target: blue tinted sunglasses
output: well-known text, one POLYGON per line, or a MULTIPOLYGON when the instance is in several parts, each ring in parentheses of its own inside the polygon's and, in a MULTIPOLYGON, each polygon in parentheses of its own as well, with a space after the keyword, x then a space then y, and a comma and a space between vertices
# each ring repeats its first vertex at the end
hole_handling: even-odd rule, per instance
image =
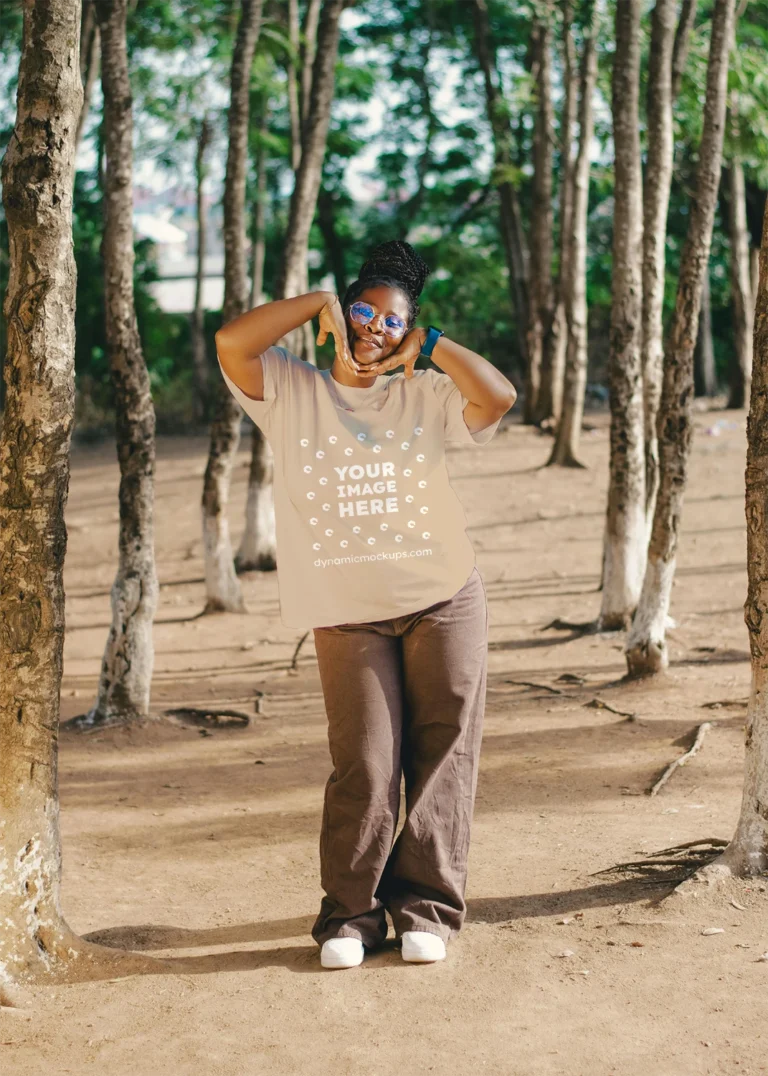
MULTIPOLYGON (((357 301, 349 309, 349 313, 352 320, 361 325, 367 324, 376 317, 376 313, 371 305, 365 302, 357 301)), ((394 314, 390 314, 384 319, 383 330, 388 336, 395 337, 405 332, 406 324, 400 317, 394 314)))

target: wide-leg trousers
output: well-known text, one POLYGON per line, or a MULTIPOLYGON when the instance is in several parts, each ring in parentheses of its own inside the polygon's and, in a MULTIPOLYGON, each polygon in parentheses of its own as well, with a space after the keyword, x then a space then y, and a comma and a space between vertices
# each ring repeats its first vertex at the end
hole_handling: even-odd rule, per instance
POLYGON ((471 824, 475 798, 486 691, 488 619, 487 595, 477 566, 455 596, 410 614, 385 620, 313 629, 327 716, 329 744, 333 769, 326 786, 320 840, 321 884, 325 894, 311 935, 320 944, 333 937, 356 937, 371 949, 387 938, 386 910, 390 913, 397 938, 410 929, 435 933, 447 941, 459 931, 466 914, 465 893, 471 824), (402 776, 405 788, 405 819, 396 841, 402 776))

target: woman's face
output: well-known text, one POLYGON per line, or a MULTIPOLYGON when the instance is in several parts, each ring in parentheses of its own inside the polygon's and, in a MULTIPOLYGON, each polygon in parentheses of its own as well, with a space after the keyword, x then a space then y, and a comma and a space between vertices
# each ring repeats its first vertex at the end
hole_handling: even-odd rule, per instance
POLYGON ((368 303, 376 314, 371 321, 364 325, 352 320, 348 310, 345 316, 348 329, 349 346, 356 361, 363 366, 382 360, 392 354, 397 348, 408 331, 409 308, 407 298, 397 289, 382 285, 366 288, 358 297, 356 301, 368 303), (405 330, 397 336, 391 336, 384 332, 384 319, 392 314, 399 316, 405 324, 405 330))

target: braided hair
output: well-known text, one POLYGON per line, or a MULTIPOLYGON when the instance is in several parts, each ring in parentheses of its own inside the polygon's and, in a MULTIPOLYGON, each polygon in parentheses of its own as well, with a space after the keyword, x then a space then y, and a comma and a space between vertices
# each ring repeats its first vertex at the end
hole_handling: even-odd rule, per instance
POLYGON ((412 328, 420 310, 417 300, 431 270, 411 245, 403 240, 391 240, 376 246, 360 269, 358 278, 348 288, 342 301, 344 315, 363 291, 370 287, 382 285, 398 289, 407 298, 408 312, 407 332, 412 328))

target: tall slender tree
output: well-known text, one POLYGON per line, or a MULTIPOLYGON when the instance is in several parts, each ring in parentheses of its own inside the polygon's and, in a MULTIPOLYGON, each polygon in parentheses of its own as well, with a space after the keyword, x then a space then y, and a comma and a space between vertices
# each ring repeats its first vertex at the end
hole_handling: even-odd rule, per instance
POLYGON ((287 228, 274 293, 276 299, 298 295, 304 282, 309 234, 316 207, 333 101, 340 29, 339 23, 342 12, 347 5, 346 0, 324 0, 319 19, 309 107, 304 127, 305 136, 302 143, 300 160, 290 204, 287 228))
POLYGON ((516 336, 523 370, 528 370, 529 362, 527 331, 530 313, 529 306, 529 249, 522 221, 522 213, 512 175, 514 164, 513 141, 509 114, 500 83, 490 25, 487 0, 473 0, 473 14, 474 24, 473 45, 484 80, 487 111, 494 143, 494 165, 492 183, 498 188, 501 222, 501 237, 507 266, 511 301, 515 317, 516 336))
POLYGON ((191 322, 193 371, 195 388, 195 409, 198 420, 203 420, 206 415, 209 396, 209 382, 204 320, 204 287, 207 238, 207 211, 205 189, 207 170, 206 156, 212 136, 212 121, 209 114, 205 112, 199 125, 195 165, 197 238, 196 269, 194 305, 191 322))
POLYGON ((100 34, 94 0, 83 0, 81 26, 80 53, 80 68, 84 89, 83 102, 76 132, 76 149, 80 145, 89 113, 93 88, 99 73, 100 55, 100 34))
POLYGON ((748 876, 766 872, 768 868, 768 680, 768 621, 765 596, 768 592, 768 202, 766 202, 761 249, 755 323, 752 386, 747 423, 747 449, 745 509, 747 529, 747 562, 748 588, 744 611, 749 636, 751 657, 751 687, 747 710, 745 774, 740 814, 734 835, 720 857, 697 873, 702 877, 711 879, 726 875, 748 876))
POLYGON ((250 276, 251 280, 249 306, 252 308, 262 301, 264 290, 264 266, 266 247, 265 234, 267 199, 267 154, 265 146, 270 116, 269 100, 265 97, 260 113, 257 146, 255 155, 256 193, 252 207, 251 250, 250 276))
POLYGON ((69 485, 69 450, 74 413, 74 317, 76 274, 72 243, 72 195, 77 124, 84 98, 79 63, 80 8, 76 0, 26 0, 15 128, 2 163, 2 189, 9 236, 10 276, 4 307, 8 328, 5 374, 7 391, 0 449, 0 831, 0 1002, 14 982, 46 971, 49 960, 65 956, 69 933, 59 903, 61 848, 58 815, 57 738, 64 629, 63 567, 67 541, 64 513, 69 485))
POLYGON ((669 664, 664 630, 670 602, 692 433, 692 404, 694 393, 693 356, 697 332, 703 278, 708 264, 721 167, 725 118, 729 52, 732 40, 734 0, 715 0, 712 17, 703 130, 699 150, 694 193, 689 210, 689 226, 681 257, 675 309, 665 349, 663 386, 659 415, 660 486, 657 497, 645 576, 638 608, 627 639, 626 654, 629 675, 646 675, 660 671, 669 664))
MULTIPOLYGON (((644 413, 646 524, 650 533, 658 483, 658 446, 656 423, 661 392, 663 357, 663 310, 666 260, 665 256, 668 212, 672 179, 674 146, 673 119, 673 63, 680 65, 687 51, 687 36, 692 22, 685 11, 676 34, 676 0, 656 0, 652 15, 647 94, 647 161, 645 174, 643 216, 642 306, 642 360, 644 395, 644 413)), ((683 72, 680 67, 680 77, 674 80, 678 87, 683 72)))
MULTIPOLYGON (((280 264, 273 291, 273 299, 292 297, 308 290, 307 256, 310 229, 316 210, 334 93, 340 29, 339 20, 347 0, 325 0, 319 18, 308 115, 301 129, 302 139, 280 264)), ((275 568, 275 532, 272 484, 273 468, 271 450, 255 424, 252 433, 252 453, 246 509, 246 522, 236 560, 238 570, 254 569, 261 570, 275 568)), ((285 341, 287 346, 306 361, 314 360, 314 340, 311 321, 288 335, 285 341), (308 331, 312 342, 311 356, 305 344, 308 331)))
POLYGON ((554 215, 552 206, 553 186, 553 134, 554 118, 552 98, 552 70, 551 57, 553 6, 552 0, 544 0, 532 29, 533 78, 535 87, 535 100, 533 142, 533 175, 531 216, 529 234, 530 258, 530 312, 528 326, 528 374, 525 396, 526 420, 539 423, 552 417, 552 354, 551 342, 555 304, 552 272, 554 215))
MULTIPOLYGON (((248 300, 245 246, 245 203, 251 68, 261 25, 263 0, 241 0, 231 70, 230 105, 228 115, 228 146, 224 198, 225 287, 222 319, 225 324, 245 311, 248 300)), ((239 581, 236 574, 227 514, 232 469, 239 442, 242 411, 221 378, 216 400, 216 412, 211 428, 209 455, 204 480, 202 511, 206 597, 205 612, 223 611, 244 612, 245 608, 239 581)))
POLYGON ((550 333, 545 337, 539 410, 539 419, 542 424, 551 423, 556 429, 561 417, 563 402, 565 364, 568 336, 566 305, 566 295, 571 273, 571 254, 573 242, 573 210, 575 159, 572 146, 578 110, 578 75, 573 28, 573 0, 562 0, 562 73, 564 99, 560 120, 559 143, 559 201, 558 264, 554 287, 554 305, 550 333))
POLYGON ((610 436, 610 475, 605 532, 602 603, 598 623, 603 630, 627 628, 636 607, 644 573, 646 544, 644 430, 641 319, 642 293, 642 183, 639 128, 639 80, 641 43, 641 0, 621 0, 615 7, 615 49, 612 80, 612 105, 614 152, 614 206, 612 260, 612 293, 609 366, 611 423, 610 436))
POLYGON ((155 413, 137 325, 134 300, 133 169, 133 135, 132 98, 127 59, 126 34, 127 0, 102 0, 96 7, 102 45, 102 77, 106 162, 105 170, 103 255, 107 345, 115 399, 117 452, 120 467, 118 569, 111 591, 112 623, 103 655, 97 698, 84 719, 85 724, 139 721, 148 718, 154 652, 152 632, 159 588, 155 570, 154 541, 155 413))
MULTIPOLYGON (((728 192, 728 216, 729 262, 733 327, 733 341, 729 364, 730 386, 728 407, 741 409, 748 406, 751 380, 754 318, 754 306, 752 294, 749 237, 747 225, 745 180, 743 163, 737 149, 725 170, 728 192)), ((734 143, 738 143, 738 96, 734 91, 731 95, 730 126, 734 143)))
POLYGON ((74 416, 74 378, 76 269, 71 238, 76 129, 84 98, 79 66, 80 0, 24 0, 16 122, 2 164, 2 191, 8 230, 10 274, 3 308, 8 326, 6 366, 7 397, 0 438, 0 799, 0 1005, 15 1005, 24 996, 26 984, 68 977, 74 964, 81 975, 94 976, 97 960, 113 976, 116 963, 129 973, 146 967, 147 960, 90 944, 75 935, 63 917, 60 901, 62 855, 59 819, 57 748, 65 619, 63 569, 68 537, 64 518, 69 486, 69 453, 74 416))
POLYGON ((709 273, 708 265, 702 280, 702 291, 696 348, 694 354, 694 377, 695 395, 713 397, 717 390, 713 335, 712 329, 711 296, 709 273))
POLYGON ((588 340, 586 276, 588 203, 591 160, 590 156, 594 125, 594 97, 597 74, 597 4, 592 0, 588 6, 579 78, 579 143, 573 178, 572 215, 569 256, 564 281, 566 325, 566 347, 562 414, 559 421, 549 465, 580 467, 579 448, 587 375, 587 346, 588 340))

